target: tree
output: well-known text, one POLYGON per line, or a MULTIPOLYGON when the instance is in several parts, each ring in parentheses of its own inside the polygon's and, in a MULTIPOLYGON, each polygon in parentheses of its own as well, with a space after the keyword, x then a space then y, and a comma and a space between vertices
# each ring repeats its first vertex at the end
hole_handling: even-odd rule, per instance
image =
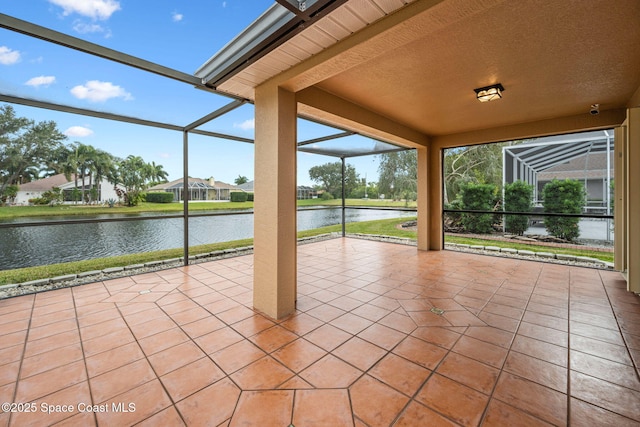
POLYGON ((164 170, 163 166, 152 161, 151 163, 147 164, 149 179, 154 185, 158 183, 167 182, 168 173, 164 170))
POLYGON ((234 181, 234 182, 236 185, 240 185, 244 184, 248 182, 248 178, 245 176, 239 175, 234 181))
MULTIPOLYGON (((504 192, 504 210, 508 212, 530 212, 532 207, 532 202, 533 186, 523 181, 516 181, 505 185, 504 192)), ((526 216, 506 215, 505 222, 505 227, 507 232, 522 235, 527 230, 529 223, 529 217, 526 216)))
MULTIPOLYGON (((544 213, 562 213, 581 214, 584 207, 586 198, 586 193, 583 185, 581 181, 568 179, 564 180, 554 179, 543 187, 542 195, 544 208, 544 213)), ((580 233, 579 226, 580 217, 557 217, 545 217, 544 221, 545 227, 550 234, 556 237, 570 241, 572 241, 579 237, 580 233)))
POLYGON ((17 117, 12 106, 1 106, 0 111, 0 194, 4 194, 7 186, 20 184, 21 176, 33 176, 36 171, 45 165, 55 151, 62 147, 62 143, 67 137, 57 129, 54 121, 35 122, 26 118, 17 117))
POLYGON ((125 159, 120 161, 117 167, 114 178, 114 185, 121 184, 125 187, 124 199, 128 206, 134 206, 138 204, 142 197, 142 190, 146 189, 146 184, 149 179, 149 167, 141 157, 130 155, 125 159))
MULTIPOLYGON (((342 162, 335 162, 333 163, 328 163, 310 168, 309 173, 310 179, 319 184, 321 188, 332 194, 334 198, 342 198, 342 162)), ((345 169, 345 194, 351 194, 358 184, 358 175, 353 165, 346 164, 345 169)))
POLYGON ((445 184, 444 199, 444 203, 448 204, 457 198, 466 183, 487 184, 492 184, 500 188, 502 181, 502 147, 513 143, 493 143, 488 144, 460 147, 445 150, 444 157, 444 178, 445 184))
POLYGON ((396 200, 402 198, 406 200, 410 198, 414 198, 417 191, 417 155, 415 150, 399 151, 380 155, 378 189, 379 193, 396 200))

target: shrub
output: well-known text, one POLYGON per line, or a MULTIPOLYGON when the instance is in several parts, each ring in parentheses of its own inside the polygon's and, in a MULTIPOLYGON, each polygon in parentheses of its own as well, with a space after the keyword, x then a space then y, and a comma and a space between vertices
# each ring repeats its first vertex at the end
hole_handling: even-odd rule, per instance
POLYGON ((254 202, 254 193, 246 193, 247 195, 247 201, 252 202, 254 202))
POLYGON ((146 194, 146 202, 155 203, 172 203, 174 199, 173 193, 167 192, 150 192, 146 194))
POLYGON ((233 202, 246 202, 248 199, 248 193, 244 192, 234 192, 230 193, 230 201, 233 202))
MULTIPOLYGON (((545 185, 542 191, 542 195, 545 213, 565 213, 578 214, 582 213, 585 203, 586 195, 582 182, 575 180, 559 180, 555 179, 545 185)), ((545 217, 545 227, 550 234, 556 237, 570 241, 572 241, 579 237, 579 218, 575 217, 545 217)))
MULTIPOLYGON (((496 191, 496 186, 492 184, 481 184, 467 183, 462 186, 462 196, 461 198, 463 210, 478 210, 487 211, 492 210, 496 191)), ((464 227, 467 232, 485 234, 493 232, 493 214, 475 214, 465 213, 462 218, 462 222, 464 227)))
POLYGON ((329 192, 325 191, 326 192, 323 192, 321 196, 320 195, 321 200, 330 200, 334 199, 333 195, 329 192))
MULTIPOLYGON (((532 207, 532 202, 533 186, 522 181, 517 181, 505 185, 504 190, 504 210, 508 212, 530 212, 532 207)), ((527 230, 529 223, 529 217, 525 216, 506 215, 505 221, 506 231, 513 234, 522 235, 527 230)))

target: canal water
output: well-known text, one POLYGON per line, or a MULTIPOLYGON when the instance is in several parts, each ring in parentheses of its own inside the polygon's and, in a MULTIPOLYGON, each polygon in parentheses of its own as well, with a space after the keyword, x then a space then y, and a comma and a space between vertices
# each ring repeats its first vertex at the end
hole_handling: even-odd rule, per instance
MULTIPOLYGON (((34 266, 176 248, 181 248, 183 244, 183 218, 169 218, 168 219, 119 222, 110 222, 11 228, 0 228, 0 270, 34 266)), ((191 246, 249 238, 253 238, 253 214, 243 214, 189 218, 189 241, 191 246)), ((302 231, 341 223, 341 208, 334 209, 313 209, 298 212, 298 230, 302 231)), ((354 222, 411 216, 415 216, 415 212, 376 210, 346 209, 346 222, 354 222)), ((112 214, 94 218, 113 218, 112 214)), ((48 220, 74 219, 73 218, 51 218, 48 220)))

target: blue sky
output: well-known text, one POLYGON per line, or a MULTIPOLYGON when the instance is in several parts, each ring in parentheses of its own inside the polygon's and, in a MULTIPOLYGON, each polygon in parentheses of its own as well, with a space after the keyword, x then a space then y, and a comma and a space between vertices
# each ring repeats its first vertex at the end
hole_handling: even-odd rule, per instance
MULTIPOLYGON (((193 0, 189 1, 167 0, 0 0, 2 13, 178 70, 191 74, 274 2, 265 0, 193 0)), ((229 99, 192 88, 188 85, 5 30, 0 30, 0 93, 14 95, 126 115, 184 126, 228 103, 229 99)), ((99 148, 121 157, 132 154, 163 165, 171 180, 182 176, 182 133, 14 105, 18 115, 36 120, 53 120, 68 137, 68 142, 76 141, 99 148)), ((253 146, 250 144, 190 135, 189 175, 205 178, 212 177, 230 183, 239 175, 254 178, 253 146)), ((204 126, 206 130, 253 138, 253 105, 246 105, 204 126)), ((307 171, 312 166, 338 160, 330 157, 298 153, 298 184, 311 185, 307 171)), ((366 175, 369 181, 377 180, 377 158, 373 156, 348 159, 362 177, 366 175)), ((299 120, 298 139, 303 140, 335 133, 332 129, 299 120)))

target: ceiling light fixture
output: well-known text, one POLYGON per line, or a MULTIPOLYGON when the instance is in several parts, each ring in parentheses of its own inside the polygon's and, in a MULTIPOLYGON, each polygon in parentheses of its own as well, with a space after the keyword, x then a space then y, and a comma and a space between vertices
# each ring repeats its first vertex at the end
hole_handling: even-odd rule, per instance
POLYGON ((486 102, 496 100, 502 98, 502 92, 504 91, 504 87, 499 83, 496 84, 475 89, 477 99, 481 102, 486 102))

